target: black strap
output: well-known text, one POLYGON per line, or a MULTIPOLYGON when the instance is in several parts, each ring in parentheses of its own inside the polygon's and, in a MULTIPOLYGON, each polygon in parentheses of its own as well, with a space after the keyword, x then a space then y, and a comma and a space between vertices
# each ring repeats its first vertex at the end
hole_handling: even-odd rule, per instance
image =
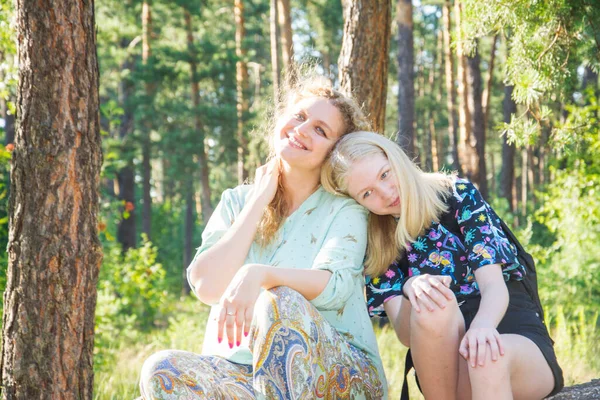
POLYGON ((400 400, 410 400, 409 394, 408 383, 408 375, 409 371, 413 368, 413 362, 411 352, 409 348, 408 350, 405 359, 403 383, 401 393, 400 400))

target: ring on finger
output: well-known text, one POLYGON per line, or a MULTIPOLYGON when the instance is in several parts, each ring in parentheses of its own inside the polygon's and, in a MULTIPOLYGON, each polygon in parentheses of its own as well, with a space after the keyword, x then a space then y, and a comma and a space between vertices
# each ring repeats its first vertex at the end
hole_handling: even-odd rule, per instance
POLYGON ((228 311, 227 310, 226 315, 230 316, 234 316, 235 314, 235 313, 231 311, 228 311))

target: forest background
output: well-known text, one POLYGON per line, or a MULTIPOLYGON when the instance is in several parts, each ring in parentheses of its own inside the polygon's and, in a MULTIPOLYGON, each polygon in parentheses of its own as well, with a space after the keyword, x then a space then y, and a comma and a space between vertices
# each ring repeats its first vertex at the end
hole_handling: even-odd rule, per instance
MULTIPOLYGON (((600 250, 600 142, 598 116, 600 33, 600 10, 589 0, 439 1, 281 0, 152 0, 101 0, 95 6, 103 162, 101 174, 98 228, 104 256, 99 274, 95 327, 94 363, 96 399, 122 399, 137 396, 137 381, 142 361, 154 351, 167 348, 200 351, 207 308, 191 295, 183 274, 201 240, 201 233, 222 191, 248 179, 268 155, 263 122, 273 113, 273 102, 297 65, 309 66, 342 88, 354 90, 371 116, 377 130, 401 144, 425 170, 456 170, 473 180, 502 217, 510 223, 537 262, 540 293, 567 385, 600 377, 600 250), (378 81, 359 93, 362 80, 383 71, 378 81), (349 63, 356 49, 370 52, 361 62, 349 63)), ((15 122, 19 72, 14 3, 0 0, 0 141, 0 247, 9 243, 11 158, 15 147, 15 122)), ((375 324, 393 398, 399 396, 404 350, 388 326, 375 324)), ((0 291, 6 288, 8 253, 0 251, 0 291)))

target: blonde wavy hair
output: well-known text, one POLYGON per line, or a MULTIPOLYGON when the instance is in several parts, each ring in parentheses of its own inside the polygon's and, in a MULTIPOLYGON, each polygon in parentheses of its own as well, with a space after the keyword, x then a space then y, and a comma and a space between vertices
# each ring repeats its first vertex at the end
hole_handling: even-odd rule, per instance
MULTIPOLYGON (((340 137, 354 131, 370 129, 370 124, 358 103, 351 96, 333 88, 332 83, 327 78, 312 75, 299 78, 295 81, 294 86, 285 90, 285 94, 279 97, 283 99, 276 106, 275 116, 267 132, 273 132, 276 119, 285 113, 288 108, 307 98, 321 98, 326 99, 337 108, 343 118, 344 126, 340 137)), ((266 247, 272 241, 288 214, 289 206, 285 200, 282 175, 280 175, 277 192, 269 205, 265 210, 259 223, 255 239, 262 247, 266 247)), ((271 151, 270 158, 274 157, 274 138, 271 133, 270 147, 271 151)))
POLYGON ((321 171, 321 181, 324 188, 331 193, 350 197, 348 190, 348 178, 354 163, 379 154, 384 155, 388 160, 398 187, 401 209, 398 221, 391 215, 383 215, 369 214, 367 255, 365 263, 365 273, 372 276, 378 276, 384 273, 392 262, 404 253, 409 245, 431 225, 432 221, 439 222, 439 218, 447 209, 444 199, 450 195, 450 188, 455 179, 453 174, 424 172, 414 163, 396 143, 377 133, 363 131, 348 134, 337 142, 321 171), (394 245, 390 245, 391 237, 395 238, 394 245))

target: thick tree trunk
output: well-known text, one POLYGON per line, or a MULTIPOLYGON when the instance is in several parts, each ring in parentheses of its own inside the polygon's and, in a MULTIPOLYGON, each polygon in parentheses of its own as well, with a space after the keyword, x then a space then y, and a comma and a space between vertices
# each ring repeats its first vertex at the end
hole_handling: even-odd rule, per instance
POLYGON ((278 6, 278 19, 281 35, 281 44, 283 68, 286 79, 289 80, 288 84, 292 83, 295 79, 295 70, 293 58, 294 54, 292 37, 291 16, 290 0, 277 0, 278 6))
MULTIPOLYGON (((515 173, 514 169, 515 161, 515 144, 508 144, 506 135, 503 135, 502 140, 502 163, 500 175, 500 196, 505 198, 508 202, 510 211, 515 212, 516 203, 514 183, 515 179, 515 173)), ((510 123, 511 116, 516 113, 516 103, 512 98, 513 86, 505 86, 504 90, 503 111, 503 118, 505 123, 510 123)))
POLYGON ((458 130, 458 118, 456 108, 457 93, 456 93, 454 69, 454 59, 451 47, 451 27, 450 0, 445 0, 443 7, 443 33, 444 47, 445 69, 445 83, 447 94, 448 131, 450 152, 452 156, 452 168, 456 170, 461 174, 458 152, 458 142, 457 138, 458 130))
POLYGON ((191 18, 189 11, 185 10, 184 15, 187 34, 187 42, 190 55, 190 69, 191 73, 190 78, 191 83, 192 101, 194 112, 194 127, 197 137, 197 148, 198 164, 200 172, 201 194, 202 218, 205 224, 212 214, 213 210, 211 202, 211 191, 209 179, 208 156, 206 152, 204 129, 199 113, 200 99, 200 92, 197 72, 196 53, 193 38, 193 34, 191 18))
POLYGON ((359 101, 364 102, 363 109, 369 117, 375 131, 383 134, 385 126, 385 112, 388 66, 389 43, 391 24, 391 11, 389 1, 381 0, 349 0, 344 3, 344 31, 342 48, 338 62, 340 85, 343 90, 354 95, 359 101))
MULTIPOLYGON (((117 230, 117 240, 121 245, 123 252, 136 246, 137 233, 136 228, 135 201, 135 190, 134 169, 133 160, 129 159, 126 166, 117 172, 118 192, 118 198, 123 202, 122 215, 117 230)), ((131 144, 131 135, 133 131, 133 113, 132 108, 129 102, 134 90, 134 83, 128 78, 128 74, 124 73, 123 78, 119 84, 119 102, 124 111, 119 128, 119 137, 122 143, 122 149, 129 154, 128 148, 131 144)), ((122 71, 130 70, 134 67, 132 57, 128 57, 121 66, 122 71)), ((128 49, 131 44, 124 40, 121 45, 122 48, 128 49)))
POLYGON ((245 120, 248 109, 248 102, 246 97, 248 82, 248 74, 246 62, 246 51, 243 45, 243 41, 245 37, 244 6, 243 0, 235 0, 234 7, 236 30, 235 38, 236 40, 236 55, 238 59, 236 65, 237 121, 237 137, 238 145, 237 150, 238 158, 237 167, 238 183, 241 184, 247 179, 248 175, 247 168, 245 168, 245 160, 247 153, 247 140, 245 132, 245 120))
MULTIPOLYGON (((152 210, 151 187, 151 143, 150 132, 152 127, 147 118, 142 129, 142 170, 143 192, 142 229, 150 241, 151 238, 151 220, 152 210)), ((143 2, 142 15, 142 59, 144 64, 147 65, 151 56, 151 43, 152 21, 150 0, 143 2)), ((147 107, 151 106, 153 94, 152 84, 147 81, 145 85, 147 100, 147 107)))
POLYGON ((412 0, 398 0, 397 5, 398 39, 398 80, 399 84, 398 95, 398 131, 396 139, 397 143, 401 146, 411 158, 415 156, 415 99, 414 76, 414 57, 412 0))
POLYGON ((488 192, 487 171, 485 157, 485 119, 482 104, 482 80, 481 76, 479 51, 476 49, 473 57, 467 57, 468 64, 469 104, 469 108, 472 116, 471 121, 471 134, 467 147, 471 153, 470 159, 472 160, 470 177, 476 185, 484 198, 488 199, 488 192))
POLYGON ((272 73, 274 97, 275 101, 279 101, 281 85, 280 81, 281 73, 281 68, 279 60, 279 39, 280 35, 278 21, 277 0, 270 0, 270 45, 271 55, 272 73))
POLYGON ((17 103, 18 127, 12 161, 7 285, 4 295, 2 359, 2 398, 7 399, 91 399, 93 394, 94 313, 96 304, 96 287, 102 255, 97 229, 99 175, 102 162, 99 120, 98 71, 93 2, 55 1, 51 4, 17 0, 16 15, 20 70, 17 103))

